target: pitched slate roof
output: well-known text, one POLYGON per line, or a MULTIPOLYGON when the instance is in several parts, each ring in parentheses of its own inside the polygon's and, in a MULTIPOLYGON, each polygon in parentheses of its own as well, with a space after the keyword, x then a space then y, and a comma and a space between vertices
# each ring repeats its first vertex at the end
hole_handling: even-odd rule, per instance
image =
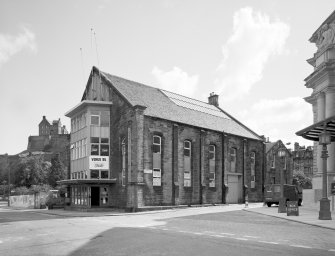
POLYGON ((258 140, 262 140, 262 138, 258 135, 242 124, 230 115, 221 109, 207 103, 186 97, 178 94, 142 84, 119 77, 100 71, 100 74, 133 106, 140 105, 146 107, 144 111, 144 115, 169 120, 174 122, 181 123, 206 129, 218 131, 243 137, 258 140))
POLYGON ((265 152, 268 153, 274 145, 278 143, 278 141, 274 142, 270 142, 266 143, 265 142, 266 148, 265 152))

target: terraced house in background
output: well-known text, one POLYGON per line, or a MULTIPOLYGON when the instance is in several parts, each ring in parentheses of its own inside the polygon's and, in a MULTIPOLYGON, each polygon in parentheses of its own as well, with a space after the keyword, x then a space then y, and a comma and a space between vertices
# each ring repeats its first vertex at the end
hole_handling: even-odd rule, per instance
POLYGON ((264 182, 264 139, 252 131, 220 108, 218 102, 218 95, 211 93, 207 103, 164 90, 148 86, 105 73, 93 67, 80 103, 65 114, 71 119, 71 178, 60 182, 68 186, 72 208, 117 207, 135 209, 147 206, 231 203, 243 202, 245 184, 249 189, 249 201, 262 201, 262 190, 264 182))

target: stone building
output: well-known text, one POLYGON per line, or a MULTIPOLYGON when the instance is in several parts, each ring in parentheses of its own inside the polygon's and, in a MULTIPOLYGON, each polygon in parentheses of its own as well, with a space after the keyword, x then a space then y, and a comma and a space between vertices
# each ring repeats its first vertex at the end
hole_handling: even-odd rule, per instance
MULTIPOLYGON (((328 132, 334 133, 334 127, 332 127, 335 119, 335 10, 320 26, 313 34, 309 41, 315 44, 317 49, 312 58, 307 60, 309 64, 313 66, 314 70, 305 80, 305 87, 313 90, 311 95, 304 99, 313 106, 313 119, 314 125, 298 132, 297 134, 311 140, 315 141, 314 145, 313 166, 313 188, 314 192, 310 196, 314 198, 311 201, 317 202, 321 198, 322 184, 322 162, 321 153, 322 147, 318 142, 320 133, 323 131, 323 127, 328 130, 328 132)), ((327 192, 329 196, 330 191, 330 183, 335 179, 335 142, 331 142, 331 144, 327 146, 328 150, 327 169, 327 192)))
POLYGON ((264 144, 262 138, 220 108, 218 102, 218 95, 211 93, 208 103, 193 99, 164 90, 148 86, 105 73, 93 67, 81 102, 65 114, 71 119, 71 179, 60 182, 69 187, 71 207, 87 208, 96 207, 120 207, 130 209, 136 209, 146 206, 233 203, 244 202, 243 186, 247 185, 249 189, 249 201, 262 201, 263 194, 264 144))
POLYGON ((306 176, 307 177, 312 178, 313 176, 313 147, 309 146, 307 147, 298 145, 300 144, 296 142, 294 144, 294 150, 290 153, 292 154, 293 166, 293 171, 295 172, 299 172, 297 171, 303 172, 306 176))
POLYGON ((67 170, 65 171, 69 174, 66 176, 69 176, 70 163, 70 135, 67 131, 65 125, 62 126, 60 119, 54 120, 51 124, 44 115, 42 119, 38 126, 39 128, 39 135, 29 136, 27 150, 24 151, 18 154, 21 157, 25 157, 29 155, 43 155, 45 161, 50 161, 57 154, 67 170))
POLYGON ((62 126, 60 119, 60 118, 57 120, 53 120, 53 122, 51 124, 46 118, 46 116, 43 116, 43 118, 41 122, 39 124, 39 136, 48 135, 64 134, 68 134, 68 132, 65 125, 62 126))
POLYGON ((283 178, 284 176, 283 184, 292 184, 293 170, 292 154, 291 154, 290 150, 286 148, 286 147, 281 140, 279 140, 275 142, 266 142, 265 145, 266 162, 265 175, 265 184, 280 184, 280 177, 281 177, 280 173, 283 169, 283 178), (284 149, 286 153, 285 157, 281 158, 278 153, 279 149, 284 149))

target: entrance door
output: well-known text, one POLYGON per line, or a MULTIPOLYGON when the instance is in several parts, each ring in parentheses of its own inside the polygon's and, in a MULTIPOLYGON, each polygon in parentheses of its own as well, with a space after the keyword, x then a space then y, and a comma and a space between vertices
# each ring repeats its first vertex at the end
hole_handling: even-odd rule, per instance
POLYGON ((241 190, 242 187, 241 182, 241 177, 238 175, 229 175, 228 173, 228 189, 229 187, 227 198, 227 203, 238 203, 240 198, 241 198, 242 193, 241 190))
POLYGON ((91 187, 91 207, 95 207, 99 206, 100 196, 100 187, 91 187))

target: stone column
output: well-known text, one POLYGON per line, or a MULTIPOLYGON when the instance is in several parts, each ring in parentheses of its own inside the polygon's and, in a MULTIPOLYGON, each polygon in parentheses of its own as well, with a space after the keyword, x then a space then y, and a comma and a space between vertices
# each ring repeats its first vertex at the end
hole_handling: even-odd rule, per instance
MULTIPOLYGON (((321 121, 325 119, 325 94, 326 93, 322 92, 318 94, 317 99, 317 122, 321 121)), ((322 146, 318 145, 317 146, 317 172, 318 174, 322 174, 322 159, 320 158, 322 149, 322 146)))
POLYGON ((317 120, 318 122, 324 120, 325 118, 325 94, 324 92, 320 92, 318 96, 317 97, 317 120))

